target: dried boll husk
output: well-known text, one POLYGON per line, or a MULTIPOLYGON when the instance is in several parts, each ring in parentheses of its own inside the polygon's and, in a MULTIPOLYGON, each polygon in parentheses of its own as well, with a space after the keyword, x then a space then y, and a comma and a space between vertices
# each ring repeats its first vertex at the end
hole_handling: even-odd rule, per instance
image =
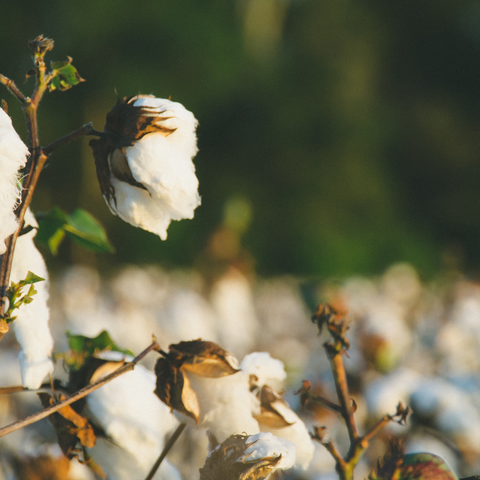
POLYGON ((198 123, 194 116, 179 103, 146 95, 139 95, 118 100, 116 105, 107 115, 107 119, 102 138, 90 140, 95 162, 99 183, 104 197, 111 211, 128 223, 159 235, 164 241, 167 237, 167 229, 171 221, 193 217, 195 208, 201 204, 198 192, 198 181, 192 159, 197 152, 196 137, 195 131, 198 123))
POLYGON ((221 442, 231 435, 245 432, 254 434, 259 432, 258 422, 251 416, 259 410, 258 401, 250 391, 248 375, 238 369, 238 362, 228 352, 212 342, 195 340, 188 342, 181 342, 175 345, 170 345, 168 353, 163 353, 164 357, 159 359, 155 368, 157 379, 155 394, 165 403, 182 416, 182 421, 208 429, 217 443, 221 442))
POLYGON ((275 437, 268 433, 260 433, 252 436, 242 435, 232 435, 210 453, 203 468, 200 469, 200 480, 259 480, 268 478, 276 469, 284 470, 292 467, 295 462, 295 447, 292 443, 275 437))

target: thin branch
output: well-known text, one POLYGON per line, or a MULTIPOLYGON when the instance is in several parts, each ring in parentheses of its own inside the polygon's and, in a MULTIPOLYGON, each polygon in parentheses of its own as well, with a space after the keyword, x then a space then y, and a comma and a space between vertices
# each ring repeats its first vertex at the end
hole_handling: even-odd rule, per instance
POLYGON ((65 406, 75 402, 84 397, 123 374, 134 369, 135 365, 150 352, 159 348, 159 344, 154 339, 152 344, 142 352, 131 362, 126 363, 117 370, 94 383, 83 388, 71 396, 60 402, 52 405, 43 410, 23 419, 6 426, 0 429, 0 437, 7 435, 28 425, 35 423, 40 420, 49 416, 65 406))
POLYGON ((149 480, 153 479, 153 478, 161 464, 164 459, 178 439, 186 427, 186 423, 181 423, 177 428, 168 441, 165 446, 162 452, 150 471, 145 480, 149 480))
POLYGON ((101 137, 102 133, 97 131, 93 128, 93 126, 91 122, 84 125, 77 130, 61 138, 50 144, 42 149, 43 154, 48 155, 52 152, 59 147, 64 145, 69 142, 83 135, 97 135, 101 137))
POLYGON ((332 371, 335 382, 337 394, 341 408, 341 413, 347 427, 351 444, 354 443, 359 437, 353 413, 353 410, 348 388, 346 372, 343 361, 342 353, 330 344, 328 343, 324 345, 324 346, 331 364, 332 371))
POLYGON ((393 416, 387 414, 383 417, 373 426, 371 430, 363 435, 362 439, 368 443, 371 439, 375 436, 389 423, 393 420, 393 416))
POLYGON ((0 74, 0 83, 6 86, 6 87, 23 105, 28 103, 29 99, 23 95, 14 82, 10 79, 0 74))

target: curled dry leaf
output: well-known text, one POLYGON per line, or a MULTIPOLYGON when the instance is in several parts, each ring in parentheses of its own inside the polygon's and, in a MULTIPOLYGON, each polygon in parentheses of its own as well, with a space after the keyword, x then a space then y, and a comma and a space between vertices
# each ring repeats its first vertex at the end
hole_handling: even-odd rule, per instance
MULTIPOLYGON (((49 420, 55 428, 57 435, 59 444, 66 457, 70 459, 76 456, 75 448, 78 442, 84 447, 90 448, 95 447, 96 437, 92 427, 88 420, 73 409, 71 405, 66 405, 56 412, 49 416, 49 420)), ((42 404, 45 408, 55 403, 53 397, 49 394, 41 391, 38 395, 42 404)), ((61 395, 59 400, 64 400, 65 396, 61 395)))
POLYGON ((264 385, 259 391, 257 395, 260 401, 260 414, 253 416, 259 423, 269 427, 278 429, 287 427, 293 425, 294 422, 288 422, 284 415, 280 412, 290 407, 288 407, 279 394, 266 385, 264 385))
POLYGON ((155 368, 155 372, 157 379, 155 393, 166 405, 194 419, 197 424, 199 423, 200 410, 197 395, 191 387, 187 376, 183 373, 181 369, 174 367, 166 358, 158 358, 155 368))
POLYGON ((217 378, 236 373, 239 369, 237 360, 228 352, 213 342, 197 340, 185 341, 169 346, 169 352, 168 356, 171 360, 173 364, 180 366, 185 370, 195 374, 199 376, 217 378))

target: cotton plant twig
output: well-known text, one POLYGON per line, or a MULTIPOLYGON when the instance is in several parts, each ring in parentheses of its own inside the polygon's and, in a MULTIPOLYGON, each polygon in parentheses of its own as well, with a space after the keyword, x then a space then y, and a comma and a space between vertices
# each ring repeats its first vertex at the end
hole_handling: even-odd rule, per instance
POLYGON ((29 44, 33 50, 33 58, 35 66, 35 84, 32 97, 28 97, 23 94, 12 80, 0 74, 0 83, 6 86, 8 90, 20 103, 26 118, 28 138, 28 146, 30 153, 24 172, 24 181, 21 199, 15 213, 18 220, 18 228, 5 242, 6 250, 4 254, 0 256, 0 341, 9 330, 9 326, 2 316, 5 312, 7 301, 6 295, 9 283, 15 247, 17 239, 23 226, 25 214, 29 206, 38 180, 49 154, 57 148, 82 135, 101 135, 101 133, 94 130, 91 123, 85 125, 76 131, 63 137, 42 149, 39 142, 37 118, 37 110, 40 102, 53 76, 46 74, 46 66, 44 60, 45 54, 53 48, 53 41, 40 36, 29 44))
POLYGON ((345 457, 341 455, 334 442, 329 438, 325 427, 314 427, 313 438, 321 443, 335 459, 337 472, 341 480, 353 480, 354 469, 374 436, 391 421, 396 421, 401 424, 405 422, 410 410, 399 403, 395 414, 382 417, 371 429, 362 436, 359 435, 354 416, 355 405, 350 397, 345 367, 343 359, 350 345, 346 335, 349 325, 344 315, 338 312, 329 305, 319 305, 318 309, 312 318, 313 322, 317 324, 320 334, 325 326, 332 338, 323 345, 329 359, 335 383, 339 406, 310 392, 310 383, 306 380, 299 391, 303 405, 308 401, 312 401, 335 411, 340 414, 345 422, 349 435, 350 447, 345 457))
POLYGON ((0 429, 0 437, 7 435, 26 426, 34 423, 56 412, 65 406, 71 404, 84 397, 123 374, 134 369, 135 365, 141 360, 150 352, 160 348, 155 338, 151 345, 142 352, 130 362, 127 362, 112 373, 102 378, 98 381, 81 389, 61 402, 56 403, 48 407, 43 410, 23 419, 1 428, 0 429))
POLYGON ((180 436, 186 427, 186 423, 181 423, 177 428, 168 441, 165 446, 159 457, 155 463, 147 476, 144 480, 152 480, 158 469, 165 458, 180 436))

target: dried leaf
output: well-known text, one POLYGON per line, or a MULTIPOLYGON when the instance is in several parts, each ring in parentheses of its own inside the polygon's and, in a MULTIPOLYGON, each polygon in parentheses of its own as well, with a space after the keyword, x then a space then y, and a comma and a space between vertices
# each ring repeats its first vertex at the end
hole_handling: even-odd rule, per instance
POLYGON ((194 419, 197 425, 199 421, 200 411, 197 395, 191 387, 188 378, 180 369, 175 367, 166 359, 161 357, 157 361, 155 368, 155 372, 157 377, 156 388, 154 393, 168 406, 194 419))
MULTIPOLYGON (((77 455, 75 448, 78 442, 84 447, 91 448, 96 445, 96 437, 90 424, 87 419, 75 411, 71 405, 66 405, 56 412, 49 416, 49 420, 55 428, 57 435, 59 444, 66 457, 70 459, 77 455)), ((53 397, 44 391, 37 394, 45 408, 55 403, 53 397)), ((66 399, 62 395, 59 400, 66 399)))
POLYGON ((233 374, 239 371, 237 360, 229 352, 212 342, 197 340, 192 341, 182 342, 169 346, 169 353, 168 355, 172 362, 185 370, 195 374, 199 376, 217 378, 233 374))
POLYGON ((261 411, 259 415, 253 416, 259 423, 272 428, 284 428, 292 425, 296 422, 288 422, 280 411, 289 408, 279 395, 269 387, 265 385, 260 390, 257 395, 260 400, 260 405, 261 411))

